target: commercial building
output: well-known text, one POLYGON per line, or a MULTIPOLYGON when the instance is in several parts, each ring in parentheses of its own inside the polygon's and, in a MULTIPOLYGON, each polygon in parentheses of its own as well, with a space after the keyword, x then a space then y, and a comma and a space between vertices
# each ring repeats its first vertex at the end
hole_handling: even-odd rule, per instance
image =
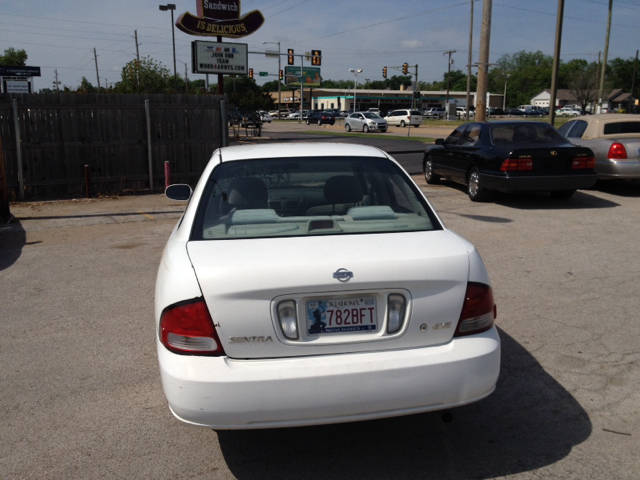
MULTIPOLYGON (((393 109, 414 107, 420 109, 445 106, 447 95, 446 91, 420 91, 420 99, 413 99, 413 90, 390 90, 368 89, 356 89, 356 110, 363 111, 372 108, 379 108, 383 113, 393 109)), ((353 108, 354 96, 354 89, 304 88, 304 109, 325 109, 334 108, 347 111, 353 108)), ((281 91, 281 106, 296 109, 300 109, 300 90, 281 91)), ((449 91, 449 101, 459 106, 466 106, 466 92, 449 91)), ((503 94, 488 94, 487 106, 498 108, 502 106, 503 94)), ((278 92, 269 92, 275 102, 278 103, 278 92)), ((476 102, 476 93, 471 92, 471 102, 474 106, 476 102)))

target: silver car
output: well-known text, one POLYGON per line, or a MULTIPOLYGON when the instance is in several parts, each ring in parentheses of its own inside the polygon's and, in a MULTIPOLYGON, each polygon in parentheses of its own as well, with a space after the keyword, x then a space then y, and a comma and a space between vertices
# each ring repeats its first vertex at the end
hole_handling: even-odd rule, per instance
POLYGON ((356 112, 345 118, 345 128, 347 132, 354 130, 361 130, 366 133, 370 131, 374 131, 387 132, 388 125, 386 121, 375 113, 367 112, 356 112))
POLYGON ((577 117, 560 127, 558 131, 574 144, 590 148, 595 154, 595 166, 599 179, 640 179, 640 116, 628 114, 598 114, 577 117))

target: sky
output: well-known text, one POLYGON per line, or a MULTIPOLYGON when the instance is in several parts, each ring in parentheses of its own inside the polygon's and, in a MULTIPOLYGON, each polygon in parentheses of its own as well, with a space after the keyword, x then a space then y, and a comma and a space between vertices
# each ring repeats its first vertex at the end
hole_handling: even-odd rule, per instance
MULTIPOLYGON (((257 9, 265 16, 265 24, 252 35, 239 39, 222 39, 226 42, 247 43, 249 52, 261 52, 279 47, 262 42, 279 42, 283 52, 292 47, 297 55, 315 49, 322 51, 322 78, 335 80, 355 78, 348 68, 363 69, 357 83, 382 79, 382 68, 387 65, 390 76, 402 73, 391 68, 403 64, 418 65, 419 81, 441 80, 447 68, 447 51, 454 50, 452 68, 465 71, 468 58, 471 0, 241 0, 241 16, 257 9)), ((9 47, 27 50, 27 65, 41 67, 42 76, 34 79, 35 89, 53 88, 56 69, 61 84, 76 89, 84 75, 92 84, 97 85, 95 47, 101 86, 120 80, 122 67, 136 56, 135 30, 137 32, 140 56, 149 56, 173 71, 171 13, 158 8, 164 2, 144 0, 0 0, 0 52, 9 47)), ((491 27, 490 62, 494 62, 503 55, 525 50, 553 55, 558 4, 558 0, 493 0, 491 27)), ((577 57, 597 62, 599 51, 604 51, 609 0, 565 0, 561 60, 568 61, 577 57)), ((640 0, 614 0, 609 57, 633 58, 640 47, 640 0)), ((205 77, 191 73, 191 41, 212 38, 191 36, 175 28, 177 73, 183 77, 187 63, 189 80, 205 77)), ((277 59, 258 54, 249 54, 249 64, 259 85, 276 77, 259 77, 257 72, 264 71, 277 75, 277 59)), ((483 0, 475 0, 474 7, 472 62, 477 62, 482 21, 483 0)), ((176 6, 175 19, 184 12, 196 13, 196 0, 171 0, 176 6)))

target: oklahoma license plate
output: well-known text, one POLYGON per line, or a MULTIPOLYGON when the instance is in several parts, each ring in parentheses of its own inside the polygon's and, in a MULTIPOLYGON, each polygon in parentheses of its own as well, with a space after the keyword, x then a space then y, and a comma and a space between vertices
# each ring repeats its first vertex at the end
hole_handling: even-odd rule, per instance
POLYGON ((367 297, 334 298, 307 302, 307 318, 308 334, 323 334, 365 331, 377 331, 377 317, 375 296, 367 297))

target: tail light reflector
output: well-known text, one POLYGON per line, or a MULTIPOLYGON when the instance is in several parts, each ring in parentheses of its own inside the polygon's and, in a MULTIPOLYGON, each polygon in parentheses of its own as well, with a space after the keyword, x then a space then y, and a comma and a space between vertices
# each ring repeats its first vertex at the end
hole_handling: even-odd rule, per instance
POLYGON ((406 300, 404 296, 397 294, 392 294, 388 296, 388 307, 387 330, 388 335, 398 332, 402 328, 405 316, 406 306, 406 300))
POLYGON ((299 336, 298 329, 298 323, 297 319, 296 306, 294 300, 286 300, 281 302, 277 306, 277 314, 281 329, 286 338, 292 340, 297 340, 299 336))
POLYGON ((508 159, 504 160, 501 166, 500 171, 506 172, 509 171, 518 171, 533 170, 533 160, 530 158, 521 158, 519 159, 508 159))
POLYGON ((572 162, 572 169, 595 169, 595 157, 580 157, 578 158, 574 158, 572 162))
POLYGON ((623 144, 616 142, 610 146, 607 157, 611 159, 626 159, 628 158, 626 149, 623 144))
POLYGON ((495 305, 491 286, 485 284, 473 282, 468 282, 463 306, 459 321, 454 336, 458 337, 483 332, 491 328, 497 315, 497 309, 495 305))
POLYGON ((165 308, 161 316, 159 331, 161 342, 166 348, 175 353, 198 355, 221 356, 225 353, 204 300, 200 297, 192 300, 175 304, 165 308))

